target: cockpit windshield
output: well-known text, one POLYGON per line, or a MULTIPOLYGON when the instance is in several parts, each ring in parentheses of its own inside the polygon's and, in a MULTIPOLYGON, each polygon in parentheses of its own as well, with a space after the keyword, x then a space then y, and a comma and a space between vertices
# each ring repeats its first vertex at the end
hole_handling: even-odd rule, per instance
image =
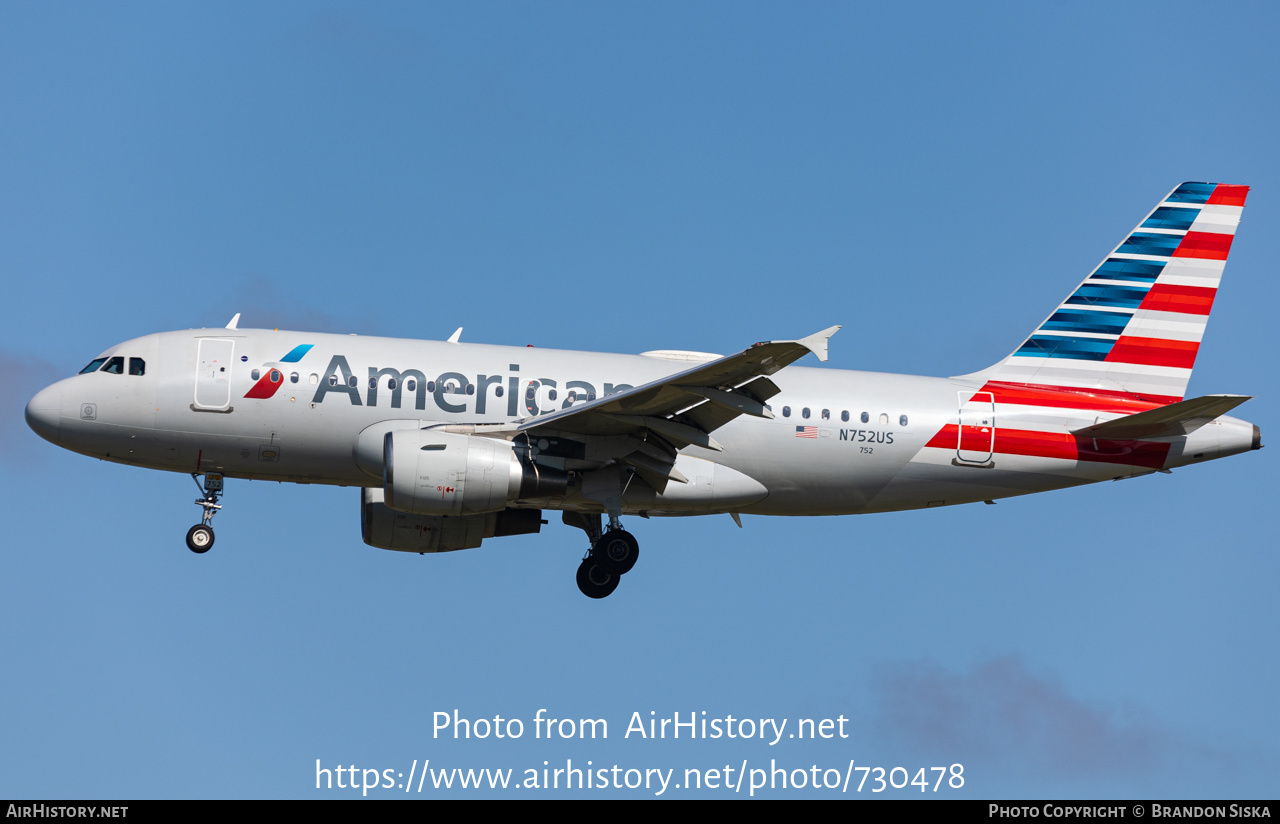
MULTIPOLYGON (((113 357, 101 357, 93 360, 78 373, 82 375, 99 371, 112 374, 125 374, 125 359, 122 355, 113 357)), ((145 376, 145 362, 142 358, 130 357, 128 361, 128 374, 134 376, 145 376)))

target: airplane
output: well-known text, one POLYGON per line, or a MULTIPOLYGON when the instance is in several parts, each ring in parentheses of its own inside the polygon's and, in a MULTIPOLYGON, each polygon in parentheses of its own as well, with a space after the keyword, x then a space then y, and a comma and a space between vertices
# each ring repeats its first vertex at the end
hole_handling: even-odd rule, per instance
POLYGON ((564 524, 584 530, 590 545, 577 569, 577 587, 590 598, 605 598, 635 565, 640 548, 621 518, 729 514, 741 528, 741 515, 841 515, 950 506, 1149 474, 1262 448, 1259 427, 1225 414, 1250 398, 1239 394, 1183 398, 1246 197, 1248 186, 1188 182, 1172 190, 1010 355, 985 370, 943 379, 790 365, 810 353, 825 362, 835 326, 797 340, 764 341, 727 356, 673 349, 626 355, 463 343, 460 329, 444 342, 238 328, 238 313, 227 326, 146 335, 108 348, 75 375, 43 389, 26 405, 26 422, 42 438, 74 452, 109 461, 190 474, 200 491, 201 521, 186 534, 189 550, 203 554, 215 543, 212 527, 228 477, 358 487, 362 540, 372 547, 424 554, 479 547, 485 539, 540 532, 543 510, 560 510, 564 524))

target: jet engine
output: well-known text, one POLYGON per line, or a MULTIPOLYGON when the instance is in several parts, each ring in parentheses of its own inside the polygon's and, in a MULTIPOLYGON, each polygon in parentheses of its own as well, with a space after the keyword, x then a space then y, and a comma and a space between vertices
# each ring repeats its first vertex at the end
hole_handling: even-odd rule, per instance
POLYGON ((530 459, 524 447, 508 441, 447 432, 437 429, 412 429, 387 432, 383 444, 383 486, 385 505, 401 512, 427 515, 458 516, 506 510, 509 502, 524 498, 542 498, 563 495, 567 488, 568 476, 566 472, 538 465, 530 459))

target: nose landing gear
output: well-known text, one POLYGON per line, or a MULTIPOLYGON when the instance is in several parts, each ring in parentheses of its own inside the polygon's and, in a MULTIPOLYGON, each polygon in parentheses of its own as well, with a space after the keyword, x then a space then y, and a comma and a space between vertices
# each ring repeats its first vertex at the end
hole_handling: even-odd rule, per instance
POLYGON ((212 528, 204 524, 198 524, 191 527, 186 536, 186 542, 189 549, 194 553, 201 554, 208 551, 212 546, 214 542, 214 534, 212 528))
POLYGON ((203 554, 212 547, 215 537, 210 524, 213 517, 221 507, 218 501, 223 491, 223 476, 215 473, 205 473, 203 485, 197 473, 193 473, 192 478, 200 490, 202 497, 196 499, 195 503, 203 508, 202 522, 192 527, 188 532, 186 538, 187 547, 194 553, 203 554))

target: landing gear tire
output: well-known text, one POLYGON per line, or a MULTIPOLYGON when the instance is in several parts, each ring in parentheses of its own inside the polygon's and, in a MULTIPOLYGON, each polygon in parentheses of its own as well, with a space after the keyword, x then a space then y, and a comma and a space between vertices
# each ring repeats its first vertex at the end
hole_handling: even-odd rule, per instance
POLYGON ((589 598, 600 599, 607 597, 617 588, 620 578, 618 574, 611 573, 602 568, 591 556, 583 560, 577 572, 577 584, 581 592, 589 598))
POLYGON ((191 551, 198 554, 202 554, 206 552, 213 546, 214 540, 214 532, 208 525, 202 524, 197 524, 188 531, 186 538, 186 544, 191 551))
POLYGON ((623 575, 630 571, 638 560, 639 552, 638 542, 629 532, 619 529, 607 532, 598 539, 592 549, 591 556, 599 566, 608 572, 617 575, 623 575))
POLYGON ((201 497, 194 502, 203 509, 203 517, 201 523, 191 527, 186 536, 186 544, 193 553, 202 554, 208 551, 214 544, 214 533, 209 523, 222 506, 217 502, 223 493, 224 481, 222 474, 209 472, 204 474, 204 483, 200 481, 198 473, 192 473, 192 478, 201 492, 201 497))

